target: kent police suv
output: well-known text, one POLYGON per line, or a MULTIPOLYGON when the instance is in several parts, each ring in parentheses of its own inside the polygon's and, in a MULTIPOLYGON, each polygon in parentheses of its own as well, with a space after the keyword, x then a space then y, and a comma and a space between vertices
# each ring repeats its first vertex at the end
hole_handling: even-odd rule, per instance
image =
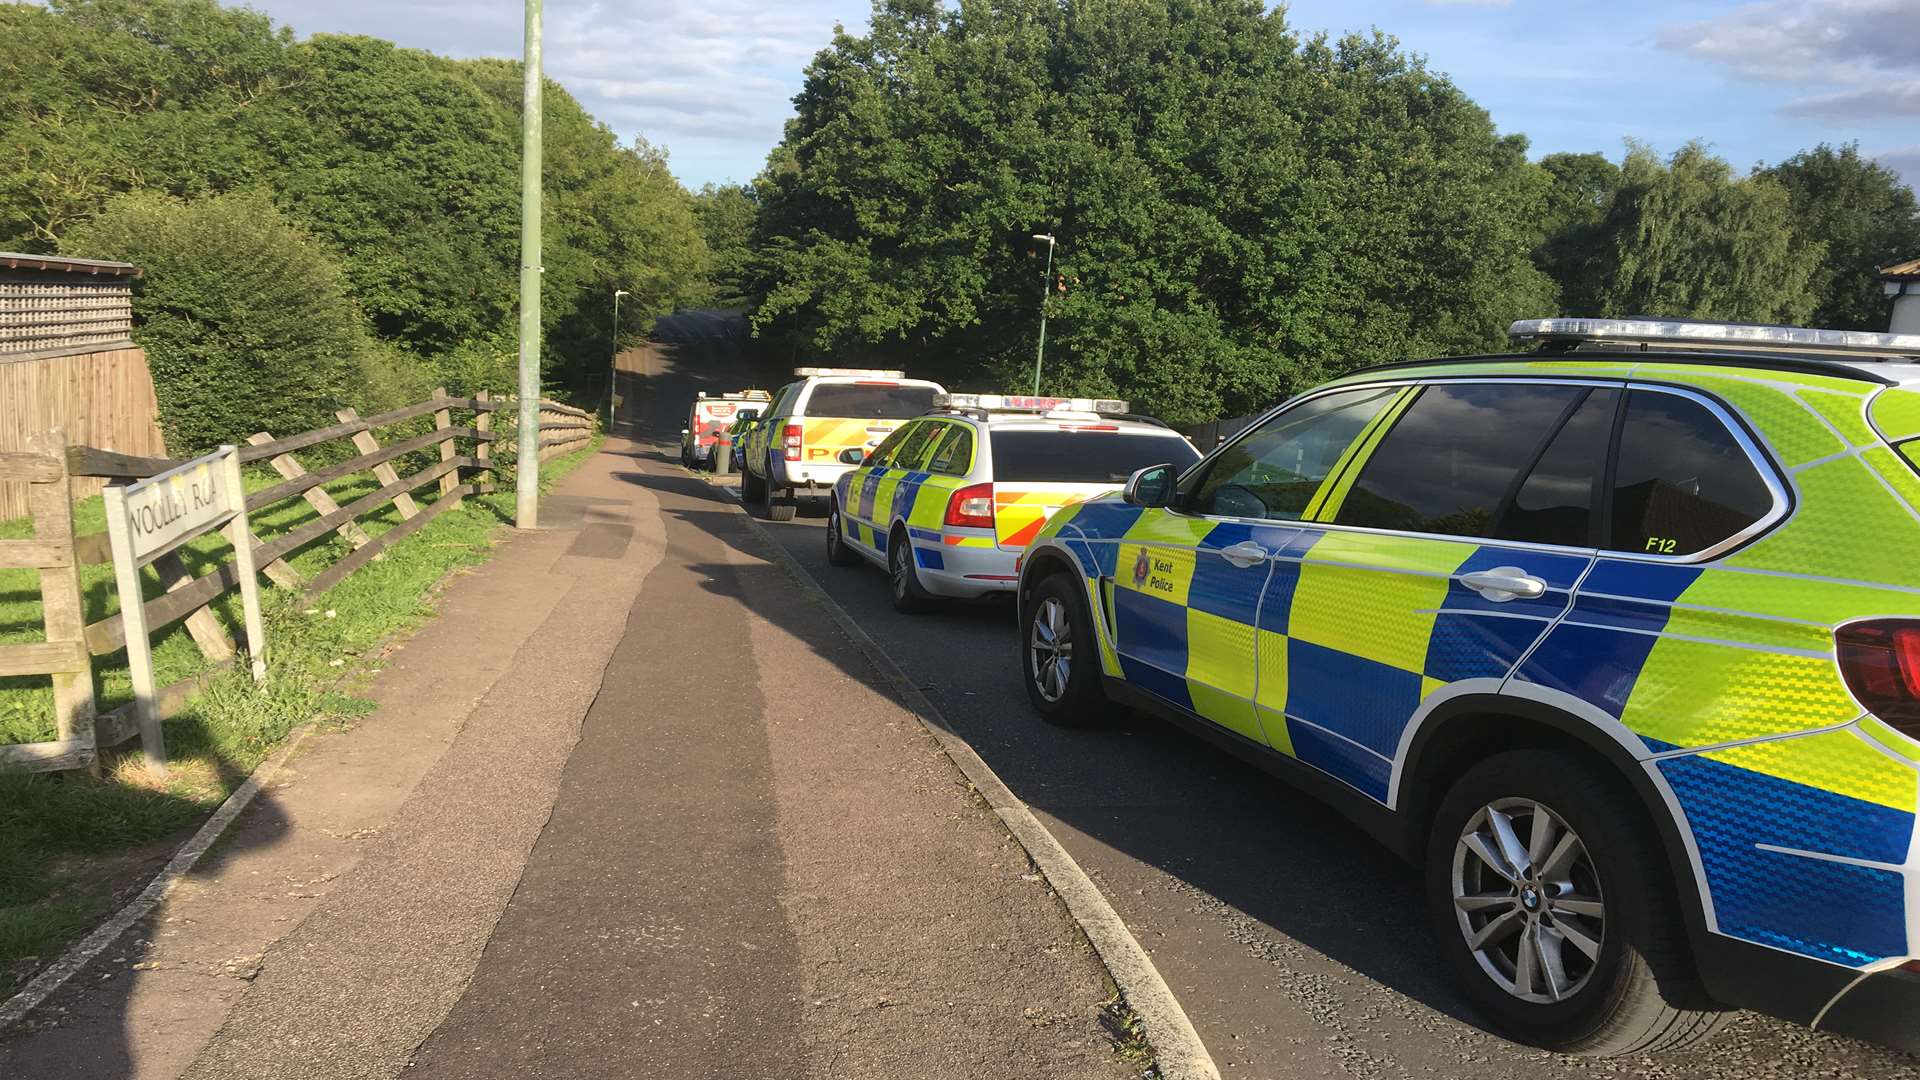
POLYGON ((1920 468, 1920 336, 1640 320, 1547 319, 1514 324, 1513 336, 1544 343, 1537 353, 1394 364, 1357 373, 1289 401, 1191 468, 1143 468, 1120 494, 1062 508, 1027 549, 1019 582, 1022 664, 1033 706, 1056 724, 1093 722, 1116 700, 1168 716, 1318 793, 1423 868, 1443 954, 1474 1002, 1509 1035, 1560 1051, 1621 1055, 1675 1049, 1709 1036, 1736 1005, 1914 1050, 1920 1043, 1920 468))

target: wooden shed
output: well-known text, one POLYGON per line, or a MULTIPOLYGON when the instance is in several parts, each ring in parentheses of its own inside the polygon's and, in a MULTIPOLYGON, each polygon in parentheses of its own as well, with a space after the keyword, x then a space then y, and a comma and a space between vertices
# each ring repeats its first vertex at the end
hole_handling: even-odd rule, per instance
MULTIPOLYGON (((142 271, 130 264, 0 252, 0 452, 23 449, 30 434, 62 427, 69 441, 141 456, 165 456, 153 384, 145 355, 132 341, 132 282, 142 271)), ((27 513, 25 484, 0 483, 0 520, 27 513)), ((91 494, 100 484, 96 481, 78 493, 91 494)))

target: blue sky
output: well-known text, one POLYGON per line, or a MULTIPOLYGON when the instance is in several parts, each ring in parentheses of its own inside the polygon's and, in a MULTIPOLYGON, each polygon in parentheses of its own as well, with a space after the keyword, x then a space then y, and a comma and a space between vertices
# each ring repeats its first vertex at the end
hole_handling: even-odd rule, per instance
MULTIPOLYGON (((1293 0, 1290 22, 1301 31, 1382 29, 1447 73, 1490 113, 1501 131, 1526 133, 1537 153, 1598 150, 1617 158, 1630 137, 1667 152, 1696 137, 1740 167, 1775 161, 1820 142, 1858 141, 1864 151, 1920 183, 1920 0, 1615 0, 1293 0)), ((675 172, 689 185, 751 178, 778 137, 806 63, 829 39, 836 20, 857 30, 871 9, 865 0, 546 0, 547 71, 626 138, 639 134, 669 150, 675 172)), ((304 35, 316 32, 365 33, 453 56, 519 55, 522 5, 510 0, 254 0, 254 5, 304 35)))

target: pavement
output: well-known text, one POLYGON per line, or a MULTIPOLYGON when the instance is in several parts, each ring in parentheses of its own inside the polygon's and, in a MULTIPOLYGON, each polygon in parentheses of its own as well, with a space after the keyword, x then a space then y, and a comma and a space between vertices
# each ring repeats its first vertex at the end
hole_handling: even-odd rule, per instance
MULTIPOLYGON (((194 875, 0 1045, 0 1078, 449 1077, 1091 1078, 1137 1075, 1105 1023, 1109 987, 1098 959, 1024 853, 865 657, 777 565, 734 502, 678 467, 676 446, 615 438, 544 503, 542 531, 513 537, 490 562, 448 584, 438 618, 382 662, 371 693, 381 708, 349 731, 312 738, 194 875)), ((686 380, 663 371, 630 398, 633 408, 681 394, 686 380)))

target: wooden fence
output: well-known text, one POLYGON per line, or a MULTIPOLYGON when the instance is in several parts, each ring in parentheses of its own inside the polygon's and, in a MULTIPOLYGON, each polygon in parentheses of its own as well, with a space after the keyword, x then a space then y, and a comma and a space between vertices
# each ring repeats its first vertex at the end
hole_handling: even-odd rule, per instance
MULTIPOLYGON (((309 593, 322 593, 472 494, 491 493, 493 469, 512 460, 515 401, 452 397, 438 391, 425 402, 363 418, 343 409, 336 425, 285 437, 256 432, 239 451, 243 463, 267 463, 282 479, 246 496, 250 514, 294 498, 306 500, 316 516, 273 540, 228 536, 252 545, 255 562, 277 587, 309 593), (347 553, 308 580, 287 563, 288 557, 333 533, 346 540, 347 553), (322 485, 370 472, 380 487, 342 506, 322 485), (295 454, 341 440, 351 444, 352 456, 308 471, 295 454), (376 537, 368 535, 357 519, 393 506, 401 522, 376 537), (376 432, 430 416, 433 428, 382 444, 376 432), (411 455, 431 456, 430 463, 402 477, 395 468, 411 455), (422 507, 413 493, 434 484, 438 497, 422 507), (456 426, 455 412, 471 415, 456 426)), ((78 568, 110 561, 106 533, 75 536, 72 509, 76 488, 88 479, 123 482, 157 474, 179 463, 67 444, 63 431, 55 430, 31 439, 26 450, 0 453, 0 479, 25 483, 35 533, 31 539, 0 540, 0 568, 39 570, 46 641, 0 646, 0 677, 43 674, 52 677, 56 725, 55 741, 0 746, 0 766, 43 771, 90 767, 99 752, 138 735, 131 706, 96 716, 91 659, 123 649, 125 638, 120 615, 86 624, 78 568)), ((143 603, 147 624, 154 633, 181 621, 214 670, 232 661, 237 647, 209 606, 239 584, 238 572, 231 560, 196 578, 174 552, 153 563, 166 592, 143 603)), ((594 433, 592 414, 542 400, 541 459, 582 448, 594 433)), ((175 715, 202 685, 205 675, 160 689, 154 708, 161 717, 175 715)))

